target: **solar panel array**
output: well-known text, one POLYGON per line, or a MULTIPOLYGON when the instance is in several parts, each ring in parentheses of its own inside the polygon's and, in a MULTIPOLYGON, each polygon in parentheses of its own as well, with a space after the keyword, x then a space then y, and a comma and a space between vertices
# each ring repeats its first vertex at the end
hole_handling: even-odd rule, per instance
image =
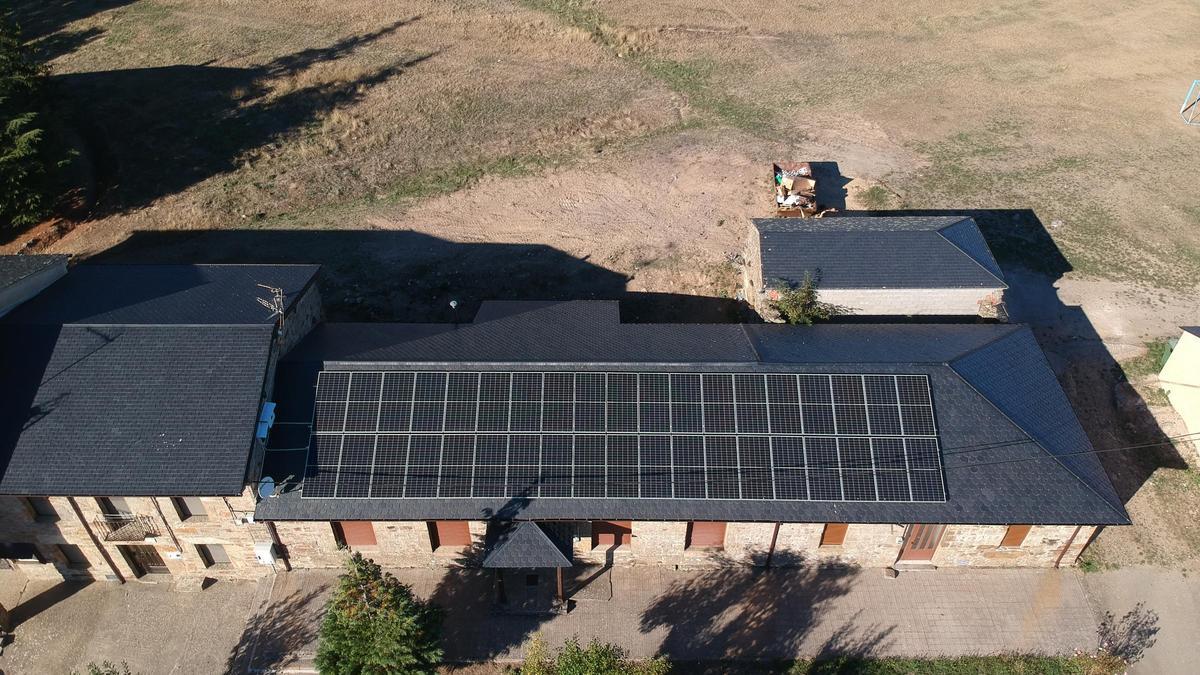
POLYGON ((946 500, 928 380, 922 375, 739 373, 518 372, 372 372, 324 371, 318 378, 311 443, 302 495, 307 498, 602 498, 937 502, 946 500))

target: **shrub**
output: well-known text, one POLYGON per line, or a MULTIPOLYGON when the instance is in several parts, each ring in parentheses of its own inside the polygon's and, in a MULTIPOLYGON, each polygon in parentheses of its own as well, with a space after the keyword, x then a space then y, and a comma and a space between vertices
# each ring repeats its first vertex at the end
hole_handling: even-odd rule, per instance
POLYGON ((349 558, 347 572, 341 576, 321 626, 316 661, 318 672, 343 675, 368 675, 388 673, 434 673, 443 656, 439 643, 441 613, 438 608, 417 598, 409 587, 358 553, 349 558))
POLYGON ((788 324, 798 324, 811 325, 816 321, 823 321, 847 312, 845 308, 821 301, 817 289, 817 282, 811 273, 806 272, 801 284, 780 291, 778 299, 772 302, 772 306, 788 324))
POLYGON ((551 654, 541 639, 535 636, 518 671, 520 675, 666 675, 671 665, 663 658, 644 661, 629 660, 626 650, 620 647, 594 640, 584 647, 576 638, 568 639, 556 654, 551 654))

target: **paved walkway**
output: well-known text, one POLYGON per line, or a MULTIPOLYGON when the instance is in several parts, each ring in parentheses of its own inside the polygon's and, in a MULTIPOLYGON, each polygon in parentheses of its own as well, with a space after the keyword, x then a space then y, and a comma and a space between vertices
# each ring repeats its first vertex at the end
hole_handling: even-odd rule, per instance
MULTIPOLYGON (((594 636, 625 646, 635 658, 664 654, 695 659, 781 659, 835 652, 914 655, 991 653, 1004 651, 1058 653, 1092 649, 1096 643, 1096 620, 1075 572, 1043 570, 966 570, 910 571, 890 580, 879 570, 676 571, 653 568, 618 568, 611 573, 611 599, 579 599, 567 615, 545 616, 497 615, 492 607, 493 577, 480 571, 399 570, 396 576, 449 609, 446 621, 446 655, 449 660, 519 659, 530 636, 537 632, 552 645, 577 634, 585 640, 594 636)), ((276 617, 304 615, 322 603, 336 575, 307 572, 279 576, 271 597, 276 617)), ((253 669, 276 667, 301 671, 310 669, 316 641, 292 633, 283 641, 266 638, 254 646, 253 669)), ((608 597, 592 588, 575 597, 608 597)))
MULTIPOLYGON (((549 616, 496 615, 492 609, 493 578, 482 571, 398 570, 397 576, 447 608, 446 657, 456 660, 519 658, 528 639, 536 632, 552 645, 574 635, 599 638, 625 646, 634 656, 683 655, 693 659, 777 659, 837 652, 908 655, 983 653, 1005 651, 1061 653, 1095 648, 1098 617, 1110 605, 1118 620, 1143 597, 1157 614, 1137 624, 1160 632, 1137 669, 1145 673, 1187 672, 1192 629, 1200 623, 1200 593, 1193 582, 1175 573, 1143 568, 1087 576, 1073 570, 964 570, 910 571, 890 580, 879 570, 682 571, 652 568, 618 568, 579 593, 570 614, 549 616)), ((0 595, 12 604, 15 591, 26 603, 14 641, 0 658, 3 673, 66 673, 100 660, 127 661, 136 673, 244 672, 278 668, 286 672, 311 672, 320 614, 337 573, 301 571, 258 583, 217 583, 207 590, 187 593, 171 590, 170 585, 98 583, 54 589, 33 584, 14 591, 10 577, 0 577, 0 595)))

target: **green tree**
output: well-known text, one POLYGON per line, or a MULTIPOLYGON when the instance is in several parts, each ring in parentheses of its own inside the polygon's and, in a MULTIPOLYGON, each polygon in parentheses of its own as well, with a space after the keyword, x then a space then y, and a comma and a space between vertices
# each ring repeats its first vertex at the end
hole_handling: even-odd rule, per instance
POLYGON ((771 303, 773 308, 778 311, 787 323, 795 325, 800 324, 811 325, 816 321, 823 321, 846 312, 846 308, 821 301, 817 289, 817 282, 811 273, 806 271, 802 283, 780 291, 779 298, 771 303))
POLYGON ((316 659, 316 668, 323 674, 356 675, 434 673, 442 657, 439 641, 441 613, 438 608, 417 598, 409 587, 381 569, 376 563, 355 552, 348 562, 347 572, 340 577, 338 586, 329 604, 321 627, 316 659))
POLYGON ((569 639, 555 654, 551 654, 540 638, 535 636, 519 670, 519 675, 666 675, 671 665, 664 659, 659 658, 642 661, 630 660, 626 651, 622 647, 593 640, 585 647, 575 638, 569 639))
POLYGON ((8 15, 0 15, 0 227, 34 224, 48 212, 52 198, 43 123, 44 119, 46 68, 37 62, 21 40, 19 28, 8 15))

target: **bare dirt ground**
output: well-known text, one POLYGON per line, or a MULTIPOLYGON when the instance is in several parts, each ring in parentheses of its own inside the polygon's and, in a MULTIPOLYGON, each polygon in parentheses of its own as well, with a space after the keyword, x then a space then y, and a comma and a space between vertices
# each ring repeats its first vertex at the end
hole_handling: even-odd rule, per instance
MULTIPOLYGON (((0 245, 0 250, 52 250, 111 260, 305 260, 325 263, 321 289, 334 319, 457 319, 483 298, 653 297, 649 319, 693 320, 735 315, 736 263, 748 217, 767 215, 767 171, 774 158, 827 161, 825 201, 845 211, 969 212, 978 217, 1012 281, 1014 317, 1033 323, 1098 448, 1162 442, 1178 430, 1170 409, 1154 399, 1152 375, 1128 387, 1126 372, 1150 341, 1199 321, 1195 280, 1200 277, 1200 195, 1193 189, 1191 153, 1198 129, 1183 126, 1176 112, 1188 85, 1200 8, 1180 0, 1099 5, 1081 0, 811 2, 785 7, 762 0, 494 0, 435 2, 424 0, 109 0, 75 3, 16 0, 16 14, 52 64, 55 82, 77 121, 96 183, 92 217, 72 228, 39 228, 0 245)), ((1137 525, 1105 531, 1092 549, 1100 565, 1150 563, 1191 568, 1200 554, 1200 480, 1185 460, 1192 450, 1157 446, 1103 455, 1137 525)))

